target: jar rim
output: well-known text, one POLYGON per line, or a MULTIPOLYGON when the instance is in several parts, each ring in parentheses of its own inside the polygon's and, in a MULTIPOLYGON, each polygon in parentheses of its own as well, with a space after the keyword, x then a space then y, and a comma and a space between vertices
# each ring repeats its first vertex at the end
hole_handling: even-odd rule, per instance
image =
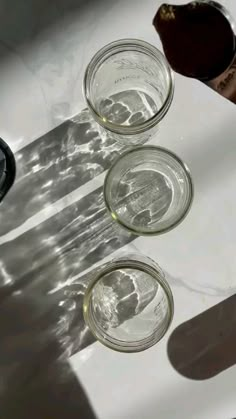
POLYGON ((103 192, 105 204, 107 209, 114 220, 125 229, 132 233, 132 234, 146 236, 153 236, 163 234, 173 229, 181 223, 185 218, 189 212, 193 201, 194 193, 194 188, 191 173, 188 167, 185 162, 174 153, 168 149, 163 147, 152 145, 144 145, 133 148, 119 155, 108 171, 105 178, 104 183, 103 192), (186 176, 189 188, 188 200, 185 207, 184 211, 175 222, 163 228, 149 231, 145 229, 146 230, 139 230, 129 224, 129 225, 124 222, 113 209, 108 199, 106 190, 109 178, 116 165, 124 158, 131 154, 142 152, 144 151, 155 152, 159 152, 167 155, 171 158, 175 160, 182 168, 186 176))
POLYGON ((161 121, 169 109, 174 95, 174 74, 163 53, 155 47, 147 42, 139 39, 125 38, 110 43, 101 48, 91 59, 85 71, 83 83, 83 89, 84 95, 87 105, 95 120, 104 128, 116 134, 131 135, 139 134, 144 132, 147 130, 152 128, 161 121), (168 91, 164 102, 160 109, 150 118, 143 122, 136 125, 128 126, 114 123, 108 120, 101 115, 93 104, 91 99, 90 88, 90 81, 98 66, 102 63, 109 57, 117 53, 121 48, 123 50, 135 50, 150 56, 155 59, 161 60, 162 63, 165 69, 168 81, 168 91))

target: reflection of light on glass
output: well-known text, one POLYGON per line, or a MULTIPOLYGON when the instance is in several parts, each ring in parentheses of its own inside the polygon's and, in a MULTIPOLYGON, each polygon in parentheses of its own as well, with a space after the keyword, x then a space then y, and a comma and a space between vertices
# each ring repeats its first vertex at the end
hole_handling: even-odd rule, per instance
POLYGON ((112 212, 111 215, 114 220, 117 220, 117 218, 116 214, 112 212))

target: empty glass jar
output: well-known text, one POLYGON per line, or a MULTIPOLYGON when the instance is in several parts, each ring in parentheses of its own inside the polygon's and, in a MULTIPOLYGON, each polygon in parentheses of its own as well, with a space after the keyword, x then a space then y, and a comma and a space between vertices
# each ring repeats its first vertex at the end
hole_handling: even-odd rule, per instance
POLYGON ((139 235, 152 235, 163 233, 173 228, 183 220, 187 213, 191 205, 193 197, 193 186, 190 174, 186 165, 174 154, 168 150, 160 147, 152 146, 142 146, 129 151, 120 156, 109 170, 105 179, 104 188, 104 195, 105 203, 113 219, 132 232, 139 235))
POLYGON ((167 112, 172 102, 174 90, 173 74, 163 54, 153 46, 143 41, 134 39, 124 39, 109 44, 96 53, 88 65, 84 78, 84 93, 87 104, 94 118, 114 139, 123 144, 128 145, 143 144, 156 132, 158 125, 167 112))
POLYGON ((164 274, 158 265, 154 261, 147 257, 139 254, 128 254, 127 256, 112 261, 101 267, 96 275, 92 280, 87 289, 84 298, 84 305, 83 305, 85 321, 93 334, 100 342, 112 349, 123 352, 136 352, 144 350, 157 343, 164 335, 168 329, 173 317, 174 307, 172 294, 169 286, 165 279, 164 274))

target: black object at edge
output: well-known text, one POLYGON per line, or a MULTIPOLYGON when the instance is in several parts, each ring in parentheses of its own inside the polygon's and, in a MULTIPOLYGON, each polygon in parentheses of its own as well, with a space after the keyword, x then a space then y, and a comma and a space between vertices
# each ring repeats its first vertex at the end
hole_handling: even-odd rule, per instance
POLYGON ((0 149, 3 153, 5 157, 6 161, 5 175, 5 179, 3 184, 0 190, 0 202, 1 202, 13 184, 15 179, 16 173, 16 165, 14 156, 8 145, 0 137, 0 149))

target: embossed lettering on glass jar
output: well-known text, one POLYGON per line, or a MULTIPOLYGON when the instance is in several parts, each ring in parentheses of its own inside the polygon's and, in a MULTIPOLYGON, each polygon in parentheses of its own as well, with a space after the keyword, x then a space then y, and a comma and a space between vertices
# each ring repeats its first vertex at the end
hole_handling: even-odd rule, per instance
POLYGON ((87 104, 94 118, 114 139, 123 144, 130 145, 143 144, 157 131, 158 125, 167 112, 172 102, 174 90, 174 83, 173 74, 163 54, 153 46, 143 41, 134 39, 124 39, 109 44, 96 53, 88 65, 84 78, 84 93, 87 104))

